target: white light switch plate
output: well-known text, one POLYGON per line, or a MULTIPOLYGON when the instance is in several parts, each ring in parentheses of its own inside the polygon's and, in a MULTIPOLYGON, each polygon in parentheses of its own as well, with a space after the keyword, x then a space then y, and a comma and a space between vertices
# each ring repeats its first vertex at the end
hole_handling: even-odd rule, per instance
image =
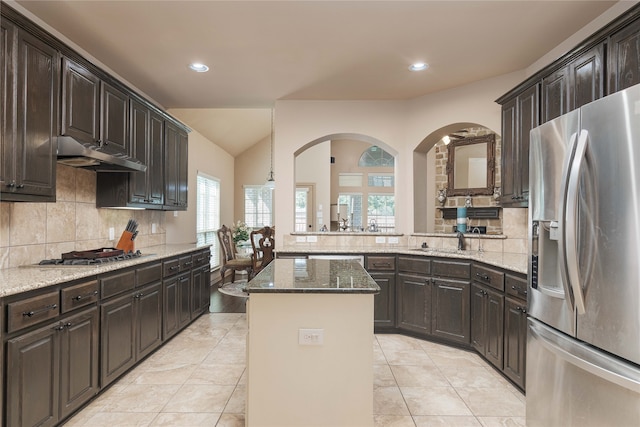
POLYGON ((399 240, 398 237, 388 237, 387 241, 391 244, 398 244, 399 240))
POLYGON ((296 243, 302 243, 306 242, 306 237, 304 236, 296 236, 296 243))
POLYGON ((318 242, 317 241, 317 236, 307 236, 307 242, 314 243, 318 242))
POLYGON ((377 236, 376 235, 375 242, 378 244, 384 244, 385 242, 385 237, 377 236))
POLYGON ((323 345, 324 337, 324 329, 299 329, 299 345, 323 345))

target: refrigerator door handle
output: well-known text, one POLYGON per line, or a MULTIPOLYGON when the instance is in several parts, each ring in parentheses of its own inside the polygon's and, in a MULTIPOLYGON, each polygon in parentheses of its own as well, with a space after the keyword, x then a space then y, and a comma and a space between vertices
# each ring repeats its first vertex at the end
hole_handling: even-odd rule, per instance
POLYGON ((624 365, 616 360, 610 357, 590 349, 585 349, 583 344, 576 344, 564 337, 542 325, 537 322, 529 321, 529 331, 531 338, 536 340, 545 348, 557 356, 563 359, 567 362, 591 374, 618 385, 635 393, 640 393, 640 376, 637 370, 624 365))
POLYGON ((568 179, 563 222, 564 268, 566 269, 568 280, 572 290, 574 303, 578 314, 584 314, 586 310, 585 307, 584 294, 582 290, 578 269, 579 260, 578 255, 577 229, 576 225, 578 216, 578 186, 581 168, 585 157, 589 133, 585 130, 581 130, 577 140, 575 152, 572 160, 568 179))

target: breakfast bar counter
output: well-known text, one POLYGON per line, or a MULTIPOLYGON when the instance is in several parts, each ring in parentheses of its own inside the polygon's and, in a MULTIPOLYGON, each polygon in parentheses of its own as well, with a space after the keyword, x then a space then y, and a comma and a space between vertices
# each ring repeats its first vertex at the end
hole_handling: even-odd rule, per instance
POLYGON ((247 305, 248 332, 247 339, 247 381, 246 426, 373 426, 373 369, 374 297, 380 288, 359 263, 351 260, 303 259, 276 259, 246 285, 250 296, 247 305))

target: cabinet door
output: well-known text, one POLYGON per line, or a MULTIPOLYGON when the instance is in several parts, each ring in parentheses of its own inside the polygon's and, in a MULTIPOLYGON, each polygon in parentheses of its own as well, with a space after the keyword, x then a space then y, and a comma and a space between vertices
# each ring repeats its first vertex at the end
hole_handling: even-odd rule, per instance
POLYGON ((431 327, 432 331, 432 335, 451 341, 468 345, 470 342, 470 284, 467 282, 438 278, 433 280, 432 322, 431 327))
POLYGON ((0 99, 2 103, 0 106, 0 185, 3 191, 5 191, 6 186, 13 178, 13 162, 15 145, 13 142, 15 139, 15 124, 13 115, 15 104, 14 80, 15 76, 14 70, 15 54, 15 36, 17 29, 10 22, 5 19, 0 19, 0 99))
POLYGON ((519 206, 526 207, 528 203, 529 185, 529 163, 530 131, 535 127, 539 125, 539 94, 538 96, 539 85, 537 84, 531 87, 518 96, 518 119, 517 124, 518 142, 517 146, 518 154, 517 164, 518 166, 517 173, 516 194, 514 200, 519 206))
POLYGON ((155 112, 151 112, 149 120, 149 145, 147 149, 147 162, 148 192, 147 196, 149 203, 156 205, 162 205, 164 202, 164 122, 162 117, 155 112))
POLYGON ((380 291, 374 298, 374 328, 387 327, 391 328, 395 327, 395 291, 396 293, 395 277, 396 277, 394 273, 376 273, 374 272, 369 274, 380 287, 380 291))
POLYGON ((111 153, 124 154, 129 154, 129 137, 128 126, 129 104, 129 98, 127 94, 102 81, 101 90, 101 138, 103 150, 111 153))
POLYGON ((99 392, 98 370, 99 356, 98 340, 99 334, 99 325, 98 308, 94 307, 86 311, 63 320, 64 329, 59 334, 61 342, 60 387, 60 418, 65 418, 99 392))
POLYGON ((134 324, 135 316, 133 295, 129 294, 119 298, 102 305, 101 310, 101 384, 103 388, 132 366, 135 362, 135 328, 134 324))
POLYGON ((91 144, 98 144, 100 137, 100 79, 85 68, 64 57, 62 69, 62 109, 61 134, 71 136, 79 141, 91 144))
POLYGON ((562 115, 569 111, 569 67, 563 67, 542 79, 541 87, 542 97, 542 123, 549 121, 562 115))
POLYGON ((188 188, 188 136, 183 132, 178 132, 178 197, 177 195, 178 205, 181 209, 186 210, 187 206, 188 188))
MULTIPOLYGON (((55 201, 56 147, 55 141, 58 133, 59 73, 60 68, 58 51, 32 35, 20 30, 18 34, 17 61, 17 83, 15 143, 14 176, 7 185, 14 196, 39 196, 44 201, 55 201)), ((13 199, 3 196, 4 201, 13 199)))
POLYGON ((480 354, 485 355, 486 351, 486 327, 487 323, 486 316, 486 292, 485 288, 474 283, 471 287, 471 345, 480 354))
POLYGON ((148 354, 156 348, 162 343, 162 314, 163 312, 161 283, 159 282, 143 288, 134 295, 136 307, 136 360, 140 359, 148 354))
POLYGON ((9 340, 7 344, 6 363, 7 363, 6 424, 10 427, 45 426, 52 426, 57 423, 59 416, 58 399, 59 395, 60 353, 57 327, 57 323, 9 340))
POLYGON ((569 64, 569 72, 571 77, 570 92, 570 100, 569 111, 576 109, 586 104, 602 97, 604 93, 604 68, 602 64, 603 58, 604 44, 599 44, 583 54, 569 64))
POLYGON ((140 161, 147 165, 147 171, 143 172, 131 172, 128 174, 129 180, 129 202, 134 203, 143 203, 147 202, 148 194, 148 176, 150 172, 148 161, 148 144, 150 140, 149 130, 150 112, 148 108, 135 100, 132 100, 130 110, 130 155, 140 161))
POLYGON ((636 20, 619 31, 610 36, 608 40, 607 47, 608 89, 608 95, 640 83, 640 20, 636 20))
POLYGON ((401 329, 429 334, 431 333, 431 283, 428 277, 413 276, 402 274, 398 274, 398 317, 397 326, 401 329))
POLYGON ((524 389, 525 385, 526 343, 527 326, 526 323, 526 304, 518 300, 510 298, 506 298, 505 307, 504 340, 504 373, 515 383, 524 389))
POLYGON ((204 312, 210 301, 209 291, 210 277, 210 268, 208 265, 193 269, 192 273, 191 302, 191 319, 195 318, 204 312))
POLYGON ((501 204, 505 205, 511 203, 516 194, 515 180, 517 172, 517 137, 516 120, 517 122, 516 97, 502 106, 502 137, 501 160, 501 204))
POLYGON ((187 142, 187 136, 171 123, 165 122, 165 204, 169 210, 184 210, 187 206, 187 180, 188 176, 187 163, 188 159, 187 142))
POLYGON ((189 323, 191 319, 191 309, 190 305, 191 297, 191 276, 190 271, 189 273, 180 275, 178 279, 179 311, 178 313, 179 317, 179 328, 181 329, 189 323))
POLYGON ((503 353, 504 335, 503 330, 504 308, 504 296, 488 289, 487 288, 485 297, 486 309, 486 324, 485 357, 499 369, 503 369, 503 353))
POLYGON ((179 328, 179 309, 180 307, 178 279, 177 277, 171 277, 173 278, 164 279, 163 284, 163 295, 164 299, 163 304, 163 339, 166 340, 175 334, 179 328))

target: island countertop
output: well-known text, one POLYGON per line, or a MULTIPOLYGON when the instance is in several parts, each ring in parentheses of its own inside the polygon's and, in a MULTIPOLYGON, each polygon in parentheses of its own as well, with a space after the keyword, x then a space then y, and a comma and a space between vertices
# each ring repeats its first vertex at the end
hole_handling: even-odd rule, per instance
POLYGON ((362 266, 355 260, 301 259, 283 259, 277 258, 247 283, 246 292, 251 293, 306 293, 375 294, 379 292, 380 288, 362 266))

